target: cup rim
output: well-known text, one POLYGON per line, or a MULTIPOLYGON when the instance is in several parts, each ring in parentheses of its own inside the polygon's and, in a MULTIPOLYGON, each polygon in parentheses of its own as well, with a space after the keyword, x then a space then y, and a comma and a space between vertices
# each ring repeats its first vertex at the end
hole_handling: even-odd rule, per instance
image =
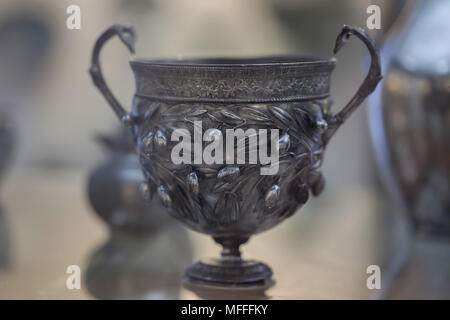
POLYGON ((183 58, 179 59, 175 58, 158 58, 154 59, 140 58, 136 58, 130 61, 131 64, 151 66, 189 68, 235 68, 258 67, 278 67, 301 66, 324 65, 335 65, 337 59, 333 57, 326 58, 317 56, 297 55, 269 55, 271 56, 245 57, 219 57, 189 58, 183 58))
POLYGON ((135 75, 136 87, 136 96, 157 100, 227 103, 245 103, 321 99, 329 96, 330 76, 336 64, 336 59, 304 56, 268 56, 253 58, 216 58, 194 59, 138 59, 129 61, 135 75))

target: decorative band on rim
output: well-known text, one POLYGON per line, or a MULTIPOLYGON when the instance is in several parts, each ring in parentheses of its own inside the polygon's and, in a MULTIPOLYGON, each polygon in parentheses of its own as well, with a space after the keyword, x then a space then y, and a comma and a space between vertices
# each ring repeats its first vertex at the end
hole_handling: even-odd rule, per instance
POLYGON ((136 81, 136 96, 157 100, 170 101, 217 102, 245 103, 254 102, 292 101, 324 98, 329 95, 331 72, 334 68, 334 63, 322 63, 289 65, 283 64, 265 66, 261 65, 223 66, 204 66, 147 64, 132 62, 131 65, 135 73, 136 81))

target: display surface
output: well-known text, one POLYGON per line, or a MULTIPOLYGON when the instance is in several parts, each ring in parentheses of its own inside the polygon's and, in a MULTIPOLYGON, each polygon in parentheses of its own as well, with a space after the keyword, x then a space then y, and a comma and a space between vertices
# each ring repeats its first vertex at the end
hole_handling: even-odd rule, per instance
MULTIPOLYGON (((86 170, 79 169, 74 171, 58 170, 43 173, 11 171, 4 181, 10 187, 1 189, 3 198, 9 200, 1 202, 0 231, 2 242, 0 249, 0 265, 1 299, 134 299, 159 299, 164 298, 199 299, 198 295, 182 286, 181 278, 184 268, 198 258, 217 255, 218 246, 206 236, 196 232, 191 232, 175 219, 171 219, 179 228, 159 229, 145 237, 111 238, 111 231, 103 221, 98 218, 85 196, 86 192, 81 186, 86 185, 86 170), (66 267, 74 264, 79 265, 82 271, 82 281, 80 290, 68 290, 66 286, 66 267), (186 257, 189 247, 193 248, 193 258, 186 257), (188 234, 188 240, 180 233, 183 228, 188 234), (32 192, 38 187, 43 191, 39 195, 32 192), (39 232, 48 228, 59 232, 39 232), (42 202, 49 202, 51 206, 43 207, 42 202), (45 266, 50 260, 51 268, 45 266), (41 181, 48 181, 43 186, 41 181)), ((247 257, 258 257, 268 262, 275 271, 276 284, 262 295, 256 296, 246 292, 243 298, 298 299, 369 299, 374 293, 365 287, 366 277, 365 267, 373 262, 378 232, 372 227, 380 215, 378 203, 383 200, 366 191, 348 186, 327 196, 327 201, 310 203, 288 223, 284 223, 268 232, 258 235, 243 248, 247 257), (367 210, 359 211, 360 206, 365 206, 367 210), (361 241, 354 241, 354 237, 358 237, 361 241)), ((233 291, 224 298, 238 299, 237 292, 233 291)), ((215 298, 212 292, 202 298, 215 298)))
MULTIPOLYGON (((134 32, 132 28, 115 25, 101 35, 94 47, 90 72, 94 81, 122 122, 132 130, 146 181, 141 188, 145 197, 158 196, 171 215, 192 229, 212 236, 223 248, 221 258, 198 262, 185 271, 185 281, 190 285, 249 288, 264 288, 270 285, 271 269, 262 262, 241 259, 239 247, 253 235, 271 228, 290 216, 307 201, 309 194, 318 195, 324 187, 324 180, 319 170, 326 145, 338 128, 367 96, 373 91, 382 77, 377 49, 373 41, 359 28, 344 26, 336 41, 334 52, 338 51, 351 34, 363 41, 371 55, 370 69, 362 85, 348 104, 337 114, 330 113, 329 84, 335 60, 309 57, 277 57, 249 59, 159 60, 137 60, 130 62, 137 81, 132 113, 128 113, 122 108, 105 84, 99 62, 99 52, 108 39, 117 34, 130 51, 134 51, 134 32), (195 137, 198 132, 212 135, 205 141, 215 141, 214 136, 226 135, 228 128, 245 130, 278 130, 280 138, 267 144, 276 144, 278 170, 275 174, 261 175, 262 164, 221 164, 215 163, 175 164, 171 152, 176 145, 170 137, 176 131, 182 130, 195 137)), ((234 159, 239 150, 239 143, 230 156, 227 149, 224 160, 234 159)))

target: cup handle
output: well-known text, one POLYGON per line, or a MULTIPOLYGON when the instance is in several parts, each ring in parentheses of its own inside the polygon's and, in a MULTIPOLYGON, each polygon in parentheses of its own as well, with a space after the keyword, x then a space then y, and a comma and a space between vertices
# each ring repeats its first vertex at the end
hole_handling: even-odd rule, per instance
POLYGON ((336 131, 347 119, 351 114, 365 99, 369 95, 373 92, 382 78, 380 61, 378 49, 374 41, 367 35, 363 29, 355 27, 344 25, 340 33, 337 37, 333 52, 335 55, 349 39, 352 34, 359 38, 366 46, 371 56, 371 61, 370 68, 366 77, 356 93, 340 112, 335 115, 330 116, 327 120, 328 124, 328 129, 324 137, 325 145, 336 131))
POLYGON ((135 32, 132 27, 119 25, 116 24, 107 29, 98 39, 96 42, 92 53, 91 64, 89 72, 95 85, 103 95, 121 121, 126 126, 131 126, 133 122, 132 116, 126 112, 126 111, 117 100, 114 96, 104 80, 100 64, 99 57, 100 52, 104 44, 111 38, 117 34, 121 40, 129 50, 132 53, 134 53, 135 37, 135 32))

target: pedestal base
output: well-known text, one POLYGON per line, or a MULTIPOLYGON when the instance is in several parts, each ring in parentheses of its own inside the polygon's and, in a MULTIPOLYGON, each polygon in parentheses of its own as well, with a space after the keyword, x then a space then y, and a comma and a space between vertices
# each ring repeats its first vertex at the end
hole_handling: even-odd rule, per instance
POLYGON ((266 264, 253 260, 242 260, 239 248, 240 245, 248 241, 248 237, 213 237, 215 241, 223 247, 220 258, 208 259, 200 261, 185 270, 185 274, 183 280, 185 287, 196 293, 197 295, 211 297, 219 294, 220 296, 239 293, 247 295, 251 295, 264 296, 264 291, 275 283, 271 280, 272 270, 266 264))
POLYGON ((246 261, 239 258, 235 259, 223 258, 202 260, 185 270, 184 282, 189 285, 200 287, 231 288, 235 289, 239 288, 244 289, 262 289, 270 287, 273 282, 271 281, 272 271, 268 266, 261 262, 250 260, 246 261))

